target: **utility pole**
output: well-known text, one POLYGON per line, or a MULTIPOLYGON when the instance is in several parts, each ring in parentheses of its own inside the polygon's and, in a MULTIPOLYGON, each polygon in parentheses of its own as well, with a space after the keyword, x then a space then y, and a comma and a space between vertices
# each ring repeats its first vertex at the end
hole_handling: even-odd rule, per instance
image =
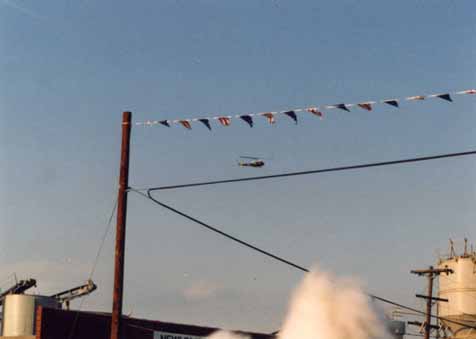
POLYGON ((416 294, 416 297, 425 299, 427 300, 426 309, 426 319, 424 323, 416 322, 407 322, 412 325, 417 325, 424 328, 424 339, 429 339, 430 335, 431 329, 438 329, 439 327, 431 324, 432 310, 432 302, 435 301, 448 302, 448 299, 433 297, 433 286, 434 278, 442 273, 448 274, 453 273, 453 270, 448 268, 438 269, 440 268, 435 269, 430 265, 429 269, 417 270, 412 270, 411 273, 416 274, 420 276, 426 276, 428 279, 427 295, 416 294))
POLYGON ((131 112, 123 112, 122 127, 121 159, 120 162, 120 172, 118 194, 118 202, 117 217, 116 232, 115 255, 114 279, 113 300, 110 339, 120 339, 123 296, 124 268, 124 261, 125 255, 124 251, 125 245, 126 221, 127 213, 127 195, 129 171, 129 158, 131 123, 131 112))

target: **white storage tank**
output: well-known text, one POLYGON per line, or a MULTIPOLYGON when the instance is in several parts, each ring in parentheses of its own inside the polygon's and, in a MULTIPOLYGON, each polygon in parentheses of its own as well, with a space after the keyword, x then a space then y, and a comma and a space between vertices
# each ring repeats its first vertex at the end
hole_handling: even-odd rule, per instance
POLYGON ((464 337, 475 331, 468 327, 476 327, 476 253, 472 252, 467 254, 466 248, 463 255, 456 255, 453 250, 451 255, 445 259, 440 260, 438 268, 449 268, 453 270, 453 273, 448 275, 442 273, 439 277, 439 297, 448 299, 448 302, 438 302, 438 315, 442 317, 462 323, 462 325, 455 324, 447 321, 443 321, 444 325, 450 329, 454 337, 464 337))
POLYGON ((55 308, 59 308, 60 306, 54 298, 44 296, 28 295, 18 294, 6 295, 3 306, 2 333, 3 336, 30 336, 35 334, 35 326, 36 310, 37 306, 41 306, 55 308))

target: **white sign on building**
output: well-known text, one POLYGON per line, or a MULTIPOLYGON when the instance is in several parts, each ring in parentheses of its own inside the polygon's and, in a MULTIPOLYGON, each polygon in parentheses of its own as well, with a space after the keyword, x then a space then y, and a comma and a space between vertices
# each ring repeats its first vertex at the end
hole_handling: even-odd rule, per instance
POLYGON ((168 332, 154 331, 154 339, 204 339, 204 337, 194 336, 188 334, 172 333, 168 332))

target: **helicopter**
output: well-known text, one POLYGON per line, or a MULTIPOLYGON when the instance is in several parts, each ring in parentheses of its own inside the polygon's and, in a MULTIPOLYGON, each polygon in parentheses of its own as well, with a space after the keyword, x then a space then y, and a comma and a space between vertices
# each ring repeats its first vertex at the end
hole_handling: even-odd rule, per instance
POLYGON ((264 166, 265 164, 265 162, 260 158, 256 157, 244 156, 240 156, 240 159, 249 159, 249 161, 238 161, 238 166, 243 167, 250 167, 259 168, 264 166))

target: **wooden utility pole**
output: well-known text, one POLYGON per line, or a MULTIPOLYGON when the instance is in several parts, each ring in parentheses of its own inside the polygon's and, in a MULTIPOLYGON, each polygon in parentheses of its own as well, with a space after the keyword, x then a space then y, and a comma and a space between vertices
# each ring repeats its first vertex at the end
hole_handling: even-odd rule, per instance
POLYGON ((110 339, 120 339, 123 296, 124 264, 125 252, 124 254, 125 242, 127 207, 127 195, 129 171, 129 158, 131 123, 131 112, 123 112, 122 127, 121 159, 120 162, 120 172, 118 194, 118 202, 116 232, 115 257, 114 280, 113 301, 110 339))
POLYGON ((453 273, 453 270, 448 268, 440 269, 435 269, 430 265, 429 269, 417 270, 412 270, 411 273, 416 274, 420 276, 426 276, 428 279, 427 295, 416 294, 416 297, 425 299, 427 300, 426 309, 426 318, 425 323, 415 322, 409 322, 409 324, 424 327, 424 339, 429 339, 430 335, 431 329, 438 329, 439 327, 431 324, 432 313, 432 303, 434 300, 437 301, 448 302, 448 299, 433 297, 433 284, 435 276, 444 273, 448 274, 453 273))

